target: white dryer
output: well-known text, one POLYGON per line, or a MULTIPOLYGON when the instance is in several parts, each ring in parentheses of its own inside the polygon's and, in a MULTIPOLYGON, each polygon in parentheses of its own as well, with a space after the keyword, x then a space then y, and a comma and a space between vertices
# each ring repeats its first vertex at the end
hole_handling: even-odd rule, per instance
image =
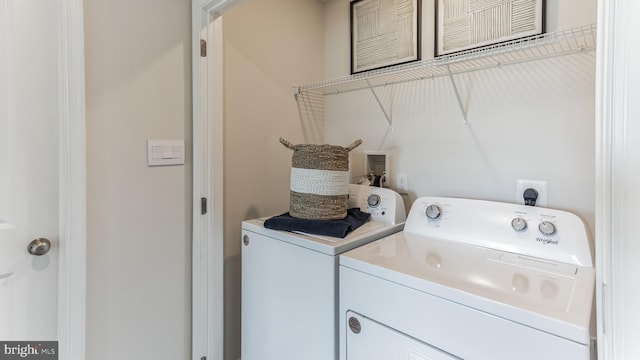
POLYGON ((399 194, 389 189, 350 184, 349 205, 371 214, 370 220, 350 233, 344 238, 340 238, 274 230, 264 227, 265 218, 242 222, 242 284, 241 347, 243 360, 321 360, 338 359, 338 255, 344 252, 402 230, 407 216, 403 201, 399 194))
POLYGON ((432 197, 422 197, 413 204, 403 231, 340 255, 340 360, 408 359, 413 360, 442 359, 522 360, 561 359, 589 360, 592 355, 590 328, 595 277, 587 231, 583 222, 576 216, 568 212, 536 207, 476 200, 432 197))

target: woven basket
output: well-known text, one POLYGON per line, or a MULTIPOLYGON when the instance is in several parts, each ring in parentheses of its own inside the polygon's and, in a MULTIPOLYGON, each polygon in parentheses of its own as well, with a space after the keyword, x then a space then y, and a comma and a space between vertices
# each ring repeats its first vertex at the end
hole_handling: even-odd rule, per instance
POLYGON ((348 185, 349 181, 348 169, 349 163, 349 152, 361 144, 362 140, 358 140, 346 147, 330 145, 322 145, 304 144, 294 145, 284 139, 280 138, 280 142, 286 147, 293 150, 291 174, 290 197, 290 206, 289 213, 292 217, 317 220, 327 220, 344 219, 347 215, 347 203, 349 191, 348 185))

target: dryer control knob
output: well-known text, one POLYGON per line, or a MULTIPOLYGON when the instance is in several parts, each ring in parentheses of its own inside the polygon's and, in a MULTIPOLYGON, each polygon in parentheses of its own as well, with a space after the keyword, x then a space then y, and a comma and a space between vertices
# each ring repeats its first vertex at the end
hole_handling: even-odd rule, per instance
POLYGON ((544 221, 539 224, 538 228, 539 230, 543 235, 550 236, 555 234, 557 230, 554 224, 548 221, 544 221))
POLYGON ((368 206, 374 208, 381 204, 381 199, 379 195, 375 194, 370 194, 372 195, 369 195, 367 200, 368 206))
POLYGON ((426 208, 425 213, 427 217, 428 218, 432 220, 436 220, 440 218, 442 214, 442 209, 437 205, 430 205, 426 208))
POLYGON ((519 232, 525 231, 527 228, 527 224, 526 220, 520 217, 516 217, 511 221, 511 225, 513 229, 519 232))

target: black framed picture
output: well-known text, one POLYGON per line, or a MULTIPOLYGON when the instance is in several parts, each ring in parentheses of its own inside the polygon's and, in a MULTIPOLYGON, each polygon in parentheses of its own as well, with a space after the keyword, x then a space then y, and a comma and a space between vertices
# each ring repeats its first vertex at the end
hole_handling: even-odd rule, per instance
POLYGON ((350 3, 351 27, 351 70, 352 74, 413 61, 420 60, 420 0, 355 0, 350 3))
POLYGON ((436 55, 439 56, 528 36, 541 34, 544 30, 543 16, 544 12, 544 0, 486 0, 482 1, 466 0, 437 0, 437 26, 436 55))

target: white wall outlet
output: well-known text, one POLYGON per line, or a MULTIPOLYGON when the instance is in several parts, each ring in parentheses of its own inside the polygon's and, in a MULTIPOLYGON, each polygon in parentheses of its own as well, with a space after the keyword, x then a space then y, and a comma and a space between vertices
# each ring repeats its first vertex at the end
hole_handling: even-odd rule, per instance
POLYGON ((517 180, 516 199, 516 203, 520 204, 524 204, 524 194, 525 190, 531 188, 535 189, 538 193, 538 197, 536 201, 536 206, 545 207, 547 206, 547 181, 531 180, 517 180))
POLYGON ((398 173, 396 179, 396 189, 398 193, 403 194, 408 194, 408 189, 409 191, 408 184, 408 177, 406 173, 398 173))

